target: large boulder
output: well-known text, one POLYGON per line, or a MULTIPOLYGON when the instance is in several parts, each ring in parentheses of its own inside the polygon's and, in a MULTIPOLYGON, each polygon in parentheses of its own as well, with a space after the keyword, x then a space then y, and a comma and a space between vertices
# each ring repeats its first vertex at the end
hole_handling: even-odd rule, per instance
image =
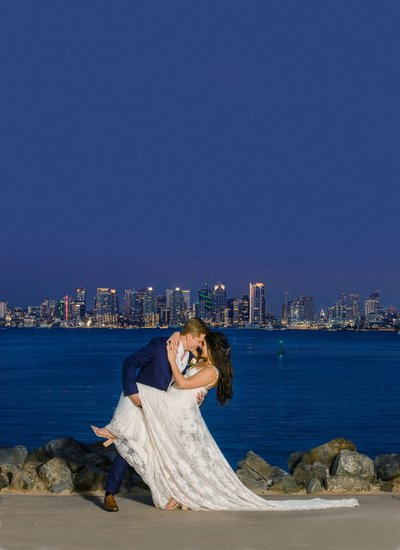
POLYGON ((236 474, 243 484, 254 490, 272 490, 286 493, 299 491, 300 488, 289 474, 280 468, 271 465, 253 452, 249 451, 244 460, 239 462, 236 474))
POLYGON ((73 489, 73 485, 71 473, 65 460, 58 457, 54 457, 44 464, 39 469, 39 476, 49 490, 54 493, 71 493, 73 489))
POLYGON ((38 468, 50 459, 53 456, 43 447, 39 447, 28 454, 24 463, 24 467, 29 464, 34 467, 38 468))
POLYGON ((300 462, 306 452, 307 451, 295 451, 290 454, 287 462, 289 470, 289 471, 292 475, 296 467, 300 462))
POLYGON ((39 476, 38 471, 41 466, 51 458, 50 454, 42 447, 41 447, 28 454, 25 461, 22 466, 21 470, 17 471, 13 476, 10 484, 10 488, 15 490, 38 491, 42 491, 46 490, 46 485, 39 476))
POLYGON ((85 452, 84 459, 86 464, 90 464, 96 466, 100 468, 109 470, 117 453, 117 452, 114 446, 109 447, 105 448, 101 442, 93 444, 81 444, 85 452))
POLYGON ((49 453, 51 457, 56 457, 64 459, 71 471, 75 473, 83 467, 85 463, 85 455, 86 453, 84 447, 78 442, 72 438, 69 437, 63 438, 52 440, 44 446, 45 450, 49 453))
POLYGON ((12 478, 10 485, 10 489, 21 491, 42 491, 46 490, 46 485, 40 478, 38 474, 35 469, 22 467, 24 469, 15 472, 12 478))
POLYGON ((241 467, 235 472, 240 481, 247 487, 252 490, 266 490, 271 487, 273 483, 272 479, 266 481, 256 475, 256 473, 252 471, 245 467, 241 467))
POLYGON ((73 481, 76 490, 81 491, 96 491, 103 490, 105 486, 108 477, 108 473, 95 466, 87 464, 85 467, 78 472, 73 481))
POLYGON ((9 487, 9 481, 8 477, 1 473, 0 474, 0 491, 9 487))
POLYGON ((400 492, 400 478, 399 478, 389 481, 384 481, 380 483, 380 490, 384 492, 400 492))
POLYGON ((286 474, 279 477, 275 477, 271 480, 272 482, 268 489, 275 492, 281 492, 286 494, 299 492, 302 488, 297 484, 292 476, 288 474, 286 474))
POLYGON ((367 456, 344 448, 336 457, 331 470, 332 475, 357 477, 363 479, 365 479, 372 482, 375 478, 374 462, 367 456))
POLYGON ((400 454, 383 454, 375 457, 374 464, 375 469, 377 478, 383 481, 391 481, 400 478, 400 454))
POLYGON ((352 441, 341 438, 337 438, 326 443, 318 447, 316 447, 305 453, 301 459, 300 464, 314 464, 317 462, 323 464, 330 470, 336 457, 342 450, 347 449, 353 451, 357 451, 356 447, 352 441))
POLYGON ((239 462, 238 467, 241 468, 246 468, 251 471, 255 473, 257 477, 264 480, 268 480, 275 476, 275 477, 280 476, 287 473, 285 471, 275 466, 273 466, 268 463, 263 459, 252 451, 249 451, 246 456, 244 460, 239 462))
POLYGON ((367 480, 349 476, 332 476, 327 478, 326 482, 326 486, 327 490, 332 491, 350 492, 354 492, 369 491, 371 488, 370 484, 367 480))
POLYGON ((313 479, 307 484, 306 489, 306 493, 309 494, 315 494, 321 492, 324 488, 320 480, 318 479, 313 479))
POLYGON ((293 478, 296 483, 301 487, 306 488, 312 480, 318 480, 321 484, 321 486, 324 485, 326 480, 328 476, 328 472, 327 467, 323 464, 317 462, 313 464, 306 464, 300 463, 295 469, 293 474, 293 478))
POLYGON ((0 448, 0 471, 10 480, 12 476, 16 471, 20 470, 28 454, 28 450, 23 445, 19 445, 12 447, 0 448))

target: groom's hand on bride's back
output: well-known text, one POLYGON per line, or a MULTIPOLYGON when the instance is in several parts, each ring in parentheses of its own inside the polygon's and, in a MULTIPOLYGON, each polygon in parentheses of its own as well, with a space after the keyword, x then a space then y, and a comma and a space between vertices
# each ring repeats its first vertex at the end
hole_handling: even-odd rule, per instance
POLYGON ((138 394, 133 394, 129 396, 129 398, 135 406, 140 407, 141 407, 141 402, 139 394, 137 393, 138 394))

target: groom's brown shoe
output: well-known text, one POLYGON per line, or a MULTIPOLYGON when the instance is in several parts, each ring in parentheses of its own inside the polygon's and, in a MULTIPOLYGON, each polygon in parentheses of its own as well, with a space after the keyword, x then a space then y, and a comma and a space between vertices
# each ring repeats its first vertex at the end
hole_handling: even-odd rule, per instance
POLYGON ((111 495, 106 495, 104 498, 104 510, 111 512, 115 512, 119 511, 119 508, 114 497, 114 495, 110 494, 111 495))

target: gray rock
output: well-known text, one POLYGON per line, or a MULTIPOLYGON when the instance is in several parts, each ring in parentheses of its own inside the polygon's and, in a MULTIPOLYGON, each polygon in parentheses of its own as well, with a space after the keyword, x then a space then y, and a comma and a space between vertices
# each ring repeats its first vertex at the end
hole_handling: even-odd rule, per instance
POLYGON ((71 471, 75 473, 83 467, 85 463, 85 450, 81 444, 72 438, 63 438, 52 440, 44 446, 45 450, 53 457, 63 458, 71 471))
POLYGON ((83 469, 78 472, 73 481, 75 488, 79 491, 96 491, 103 490, 108 477, 108 473, 95 466, 87 464, 83 469))
POLYGON ((377 478, 383 481, 390 481, 400 477, 400 454, 383 454, 375 457, 374 464, 375 469, 377 478))
POLYGON ((11 477, 15 472, 21 468, 28 454, 28 450, 23 445, 18 445, 14 447, 4 448, 0 448, 0 470, 5 476, 11 477))
POLYGON ((1 473, 0 474, 0 491, 4 489, 8 488, 9 484, 9 482, 8 477, 1 473))
POLYGON ((314 479, 310 480, 306 487, 306 490, 307 494, 313 494, 321 492, 323 489, 322 482, 318 479, 314 479))
POLYGON ((34 491, 42 491, 46 490, 46 486, 40 478, 38 474, 35 469, 30 469, 29 467, 25 469, 25 464, 23 469, 18 471, 13 474, 12 480, 10 484, 10 489, 22 491, 21 490, 33 492, 34 491))
POLYGON ((332 476, 327 478, 326 483, 326 488, 330 491, 356 492, 365 491, 369 491, 371 487, 369 482, 367 480, 353 477, 349 476, 332 476))
POLYGON ((363 454, 345 449, 338 454, 333 464, 331 471, 332 475, 357 477, 363 479, 365 479, 372 482, 375 478, 374 462, 369 457, 363 454))
POLYGON ((272 485, 268 488, 272 491, 278 491, 286 494, 299 492, 302 488, 296 483, 292 476, 288 475, 284 475, 277 478, 272 478, 272 485))
POLYGON ((393 480, 391 481, 386 481, 381 483, 380 486, 380 490, 384 492, 393 492, 395 485, 393 480))
POLYGON ((289 471, 292 475, 294 470, 301 460, 306 452, 307 451, 295 451, 297 452, 292 452, 289 457, 287 462, 288 464, 289 471))
POLYGON ((285 471, 269 464, 260 457, 251 451, 249 451, 245 459, 238 464, 237 476, 249 489, 266 491, 271 490, 285 493, 298 492, 301 488, 297 485, 292 477, 285 471))
POLYGON ((39 447, 29 453, 24 463, 24 466, 30 465, 33 467, 38 468, 50 459, 53 456, 49 453, 48 453, 44 447, 39 447))
POLYGON ((69 469, 65 460, 58 457, 54 457, 44 464, 39 469, 39 474, 40 478, 48 489, 52 492, 58 493, 65 492, 70 492, 73 490, 73 486, 71 472, 69 469))
POLYGON ((21 469, 14 473, 10 484, 10 488, 15 490, 38 491, 43 491, 47 488, 45 483, 39 478, 38 470, 43 464, 49 460, 50 456, 43 447, 41 447, 31 452, 27 455, 26 459, 21 468, 21 469))
POLYGON ((268 481, 264 481, 260 478, 256 478, 255 472, 251 471, 245 467, 241 467, 243 468, 238 469, 236 473, 240 481, 247 487, 253 490, 261 489, 264 490, 268 490, 273 484, 272 478, 268 481))
POLYGON ((238 467, 238 471, 241 469, 248 469, 249 473, 254 473, 254 478, 263 481, 267 481, 275 477, 280 477, 288 474, 283 470, 269 464, 263 459, 250 450, 246 456, 244 461, 239 462, 238 467))
POLYGON ((59 481, 61 482, 56 483, 50 487, 50 491, 53 493, 58 494, 71 494, 73 491, 73 486, 72 481, 64 480, 59 481))
POLYGON ((313 464, 306 464, 300 463, 294 471, 293 476, 295 482, 302 487, 306 488, 310 481, 318 479, 321 483, 321 485, 324 485, 328 476, 327 467, 323 464, 317 462, 313 464))
POLYGON ((345 449, 353 451, 357 450, 353 442, 342 438, 339 438, 332 440, 327 443, 312 449, 304 454, 299 464, 313 464, 317 462, 325 465, 330 470, 337 455, 341 451, 345 449))

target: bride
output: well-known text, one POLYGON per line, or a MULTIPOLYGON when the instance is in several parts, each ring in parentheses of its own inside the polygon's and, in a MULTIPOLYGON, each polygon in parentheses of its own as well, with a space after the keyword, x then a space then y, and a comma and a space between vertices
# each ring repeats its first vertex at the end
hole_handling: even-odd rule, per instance
POLYGON ((224 333, 212 332, 205 336, 201 357, 185 376, 180 371, 176 362, 178 346, 178 340, 173 338, 168 341, 167 352, 174 380, 166 392, 138 383, 142 408, 134 406, 129 398, 122 395, 112 420, 105 428, 92 427, 97 435, 110 438, 115 444, 119 454, 132 466, 150 488, 154 504, 158 508, 170 510, 180 507, 193 510, 251 510, 255 511, 278 510, 303 510, 358 506, 358 501, 353 499, 269 500, 260 497, 242 484, 224 457, 209 431, 202 417, 197 399, 199 391, 216 387, 218 402, 223 405, 232 397, 233 369, 231 363, 229 345, 224 333))

